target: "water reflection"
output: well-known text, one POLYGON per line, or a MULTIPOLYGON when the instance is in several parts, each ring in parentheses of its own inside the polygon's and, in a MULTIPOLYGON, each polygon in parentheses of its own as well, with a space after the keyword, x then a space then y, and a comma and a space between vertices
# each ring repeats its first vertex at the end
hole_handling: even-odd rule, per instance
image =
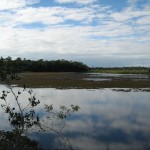
POLYGON ((101 81, 111 81, 113 79, 117 80, 128 79, 135 81, 143 81, 148 80, 150 79, 149 75, 141 74, 118 74, 104 73, 86 73, 92 78, 86 78, 86 80, 101 81))
MULTIPOLYGON (((62 105, 68 106, 72 104, 79 105, 81 108, 81 110, 69 118, 67 120, 68 129, 64 129, 64 133, 67 138, 69 138, 71 144, 74 149, 89 150, 93 149, 96 150, 117 150, 115 149, 128 150, 132 149, 139 150, 146 150, 150 149, 150 103, 149 99, 150 95, 150 92, 137 91, 123 92, 122 91, 118 92, 110 89, 90 90, 82 89, 73 89, 65 90, 47 89, 40 88, 34 89, 37 97, 41 100, 41 104, 36 109, 43 119, 45 115, 41 113, 42 108, 44 104, 52 104, 59 109, 59 106, 62 105)), ((57 136, 49 132, 41 133, 33 132, 29 134, 30 137, 39 141, 41 145, 49 149, 53 148, 57 148, 60 143, 57 136)), ((1 120, 0 125, 1 129, 9 128, 7 120, 4 115, 0 108, 0 118, 1 120)), ((22 95, 22 99, 26 97, 26 95, 22 95)))
POLYGON ((90 73, 90 76, 93 77, 117 77, 124 78, 137 79, 147 79, 150 77, 148 75, 142 74, 118 74, 104 73, 90 73))
POLYGON ((105 78, 86 78, 82 80, 96 81, 111 81, 113 79, 107 78, 109 79, 105 78))

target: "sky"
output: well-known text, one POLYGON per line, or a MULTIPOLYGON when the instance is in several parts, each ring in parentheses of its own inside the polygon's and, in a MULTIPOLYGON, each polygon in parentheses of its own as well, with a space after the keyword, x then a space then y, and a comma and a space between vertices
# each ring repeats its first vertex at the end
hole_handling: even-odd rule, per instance
POLYGON ((108 67, 121 66, 146 66, 150 67, 150 0, 0 0, 0 56, 5 57, 11 56, 14 60, 18 57, 35 60, 40 59, 49 60, 64 59, 76 61, 80 61, 90 66, 108 67))

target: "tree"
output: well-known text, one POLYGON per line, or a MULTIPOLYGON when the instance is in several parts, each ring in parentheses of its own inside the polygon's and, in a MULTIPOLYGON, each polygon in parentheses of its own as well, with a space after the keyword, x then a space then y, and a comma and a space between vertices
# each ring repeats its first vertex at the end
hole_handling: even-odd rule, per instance
POLYGON ((3 65, 8 66, 9 66, 10 69, 18 72, 30 71, 33 72, 85 72, 89 70, 89 67, 84 64, 80 62, 76 62, 64 60, 65 59, 53 61, 46 61, 42 59, 36 61, 31 60, 23 59, 19 57, 13 61, 11 57, 8 57, 4 59, 2 57, 0 60, 1 61, 0 64, 3 63, 3 65))
POLYGON ((5 146, 2 144, 7 143, 7 141, 11 141, 9 142, 10 146, 14 145, 14 149, 17 149, 18 145, 22 144, 21 139, 29 142, 27 144, 27 148, 26 147, 22 150, 27 149, 30 145, 34 147, 32 149, 37 148, 37 143, 31 140, 27 137, 26 138, 21 135, 27 133, 30 129, 32 130, 35 126, 37 129, 36 131, 46 132, 44 131, 51 131, 55 133, 63 140, 64 146, 65 148, 68 142, 69 145, 69 140, 65 138, 62 132, 66 125, 65 122, 65 118, 69 116, 73 113, 79 110, 79 106, 77 105, 71 105, 70 108, 69 108, 65 106, 60 106, 60 110, 58 112, 54 111, 53 105, 51 105, 45 104, 43 111, 47 113, 46 119, 42 120, 37 114, 35 110, 36 106, 40 104, 40 100, 36 99, 36 95, 32 89, 27 89, 25 85, 24 88, 17 91, 14 91, 14 87, 10 83, 14 80, 18 80, 20 79, 18 75, 10 70, 10 69, 4 67, 2 71, 1 69, 0 76, 0 80, 2 80, 4 85, 9 89, 7 90, 3 90, 0 97, 1 101, 1 105, 5 113, 8 114, 8 119, 13 129, 11 132, 3 131, 0 132, 0 147, 5 146), (21 105, 20 96, 23 92, 27 93, 28 94, 27 105, 21 105), (13 96, 12 100, 13 100, 13 98, 17 105, 16 106, 18 107, 12 106, 11 107, 7 101, 8 94, 12 94, 13 96), (60 120, 59 121, 61 127, 62 128, 58 129, 54 126, 50 126, 50 122, 55 120, 56 121, 60 120), (16 139, 19 138, 18 143, 17 145, 16 141, 17 143, 16 139), (2 141, 4 140, 8 140, 6 141, 2 141))

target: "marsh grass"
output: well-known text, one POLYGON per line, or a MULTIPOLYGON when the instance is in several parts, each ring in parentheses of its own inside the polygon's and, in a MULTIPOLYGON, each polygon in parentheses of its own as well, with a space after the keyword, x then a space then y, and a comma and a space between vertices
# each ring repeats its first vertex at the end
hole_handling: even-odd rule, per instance
POLYGON ((140 69, 132 69, 134 70, 128 69, 115 69, 117 70, 113 69, 103 69, 105 70, 99 69, 92 69, 94 70, 90 70, 90 72, 97 73, 104 73, 119 74, 148 74, 148 69, 138 70, 140 69))
POLYGON ((83 80, 87 78, 91 78, 91 74, 81 73, 69 73, 64 72, 58 73, 52 72, 54 73, 36 73, 30 72, 32 73, 22 73, 20 74, 21 78, 21 80, 16 81, 12 84, 17 84, 18 86, 22 86, 26 85, 28 87, 47 87, 61 89, 81 88, 88 89, 108 88, 150 88, 150 80, 134 80, 123 78, 119 78, 111 77, 111 81, 101 81, 87 80, 83 80))

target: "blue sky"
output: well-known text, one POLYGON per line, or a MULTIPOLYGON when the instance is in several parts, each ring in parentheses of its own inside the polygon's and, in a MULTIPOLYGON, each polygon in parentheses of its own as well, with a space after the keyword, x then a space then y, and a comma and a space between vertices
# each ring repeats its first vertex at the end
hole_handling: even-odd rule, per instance
POLYGON ((150 66, 150 0, 1 0, 0 5, 0 53, 2 57, 10 56, 14 59, 18 57, 33 59, 44 59, 49 60, 62 59, 82 61, 90 66, 143 66, 150 66))

